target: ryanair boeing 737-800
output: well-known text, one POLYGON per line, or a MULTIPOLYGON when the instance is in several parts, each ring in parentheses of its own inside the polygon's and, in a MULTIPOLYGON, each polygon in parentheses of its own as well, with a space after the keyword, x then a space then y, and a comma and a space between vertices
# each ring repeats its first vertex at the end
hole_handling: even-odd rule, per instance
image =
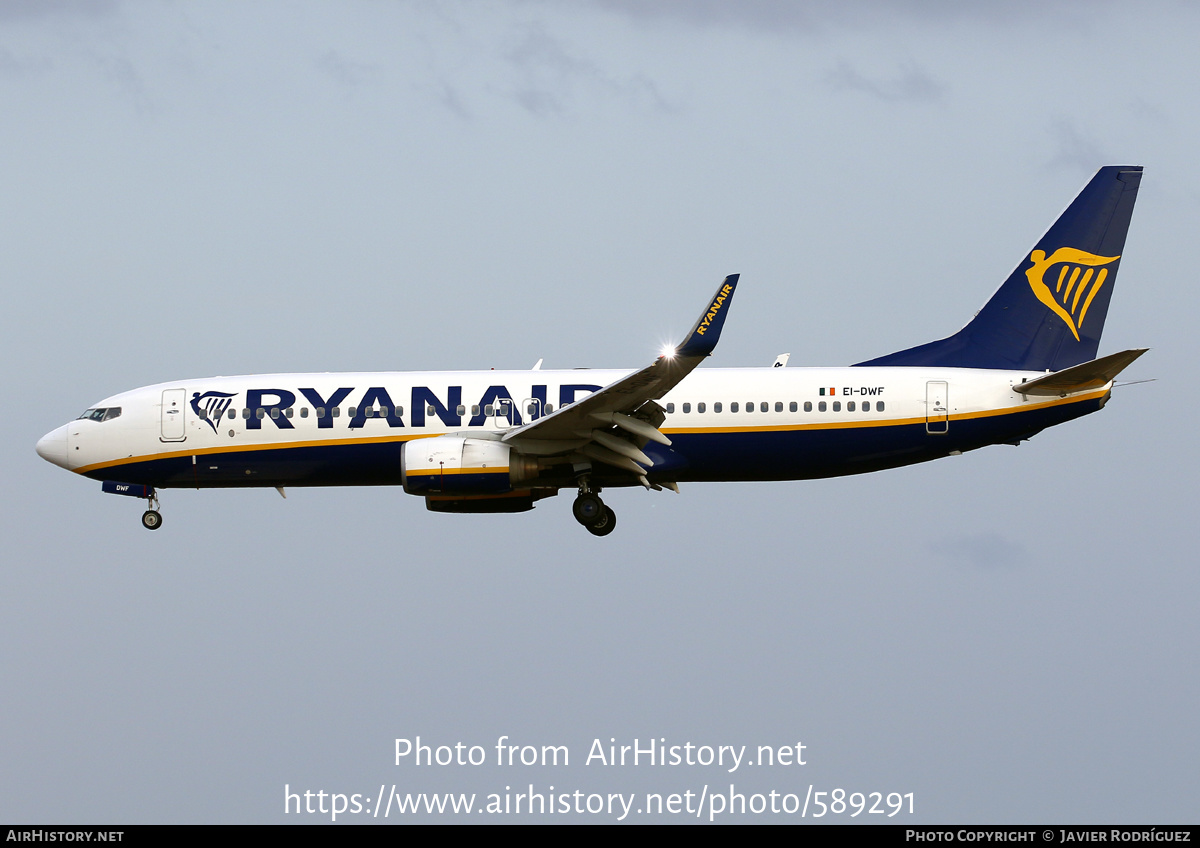
POLYGON ((1109 166, 1099 171, 969 324, 950 337, 842 368, 696 368, 713 352, 729 312, 739 276, 727 276, 684 341, 639 371, 569 370, 276 374, 184 380, 141 388, 104 399, 37 442, 37 453, 56 465, 102 482, 104 491, 147 499, 144 527, 159 528, 158 489, 177 488, 322 486, 400 485, 438 513, 524 512, 561 489, 576 489, 573 516, 595 536, 614 530, 615 514, 599 497, 603 488, 638 486, 660 491, 686 482, 791 480, 855 474, 931 460, 993 444, 1016 444, 1047 428, 1103 408, 1119 373, 1145 351, 1141 348, 1095 358, 1141 177, 1141 167, 1109 166))

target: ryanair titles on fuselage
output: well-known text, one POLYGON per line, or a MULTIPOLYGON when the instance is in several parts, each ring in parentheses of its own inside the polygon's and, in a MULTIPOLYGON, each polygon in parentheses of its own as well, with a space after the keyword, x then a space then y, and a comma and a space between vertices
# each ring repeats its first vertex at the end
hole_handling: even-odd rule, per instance
MULTIPOLYGON (((477 402, 464 406, 462 385, 447 386, 444 399, 427 386, 414 386, 398 405, 386 386, 372 386, 361 392, 353 386, 340 387, 324 395, 317 388, 301 387, 294 391, 282 388, 256 388, 245 390, 245 404, 237 404, 237 394, 213 390, 192 392, 189 405, 197 415, 216 431, 216 425, 229 409, 239 410, 248 430, 262 429, 264 422, 269 421, 281 430, 294 429, 295 425, 287 410, 306 402, 316 411, 317 428, 332 429, 344 405, 348 403, 349 429, 362 428, 368 419, 385 419, 390 427, 424 427, 428 416, 434 416, 447 427, 469 426, 483 426, 489 417, 501 416, 512 425, 523 424, 522 411, 532 420, 542 417, 549 401, 547 385, 533 385, 529 396, 516 398, 504 385, 488 385, 477 402), (409 402, 408 414, 411 424, 405 424, 405 402, 409 402)), ((557 405, 561 407, 602 388, 594 384, 572 383, 558 385, 557 405)))

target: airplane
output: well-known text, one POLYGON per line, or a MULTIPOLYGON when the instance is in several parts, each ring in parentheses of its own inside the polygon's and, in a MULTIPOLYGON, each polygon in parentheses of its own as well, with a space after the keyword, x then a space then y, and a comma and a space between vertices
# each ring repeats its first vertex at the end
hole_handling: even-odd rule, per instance
POLYGON ((107 397, 37 441, 36 452, 53 464, 101 482, 103 491, 147 500, 142 524, 153 531, 162 525, 158 491, 167 488, 275 487, 286 498, 286 486, 398 485, 441 513, 512 513, 532 510, 537 500, 575 489, 572 516, 593 535, 606 536, 616 527, 616 513, 599 498, 604 488, 635 487, 679 492, 679 483, 812 479, 877 471, 957 454, 994 444, 1019 444, 1046 428, 1098 411, 1108 402, 1117 376, 1147 349, 1132 349, 1096 358, 1142 173, 1141 166, 1102 167, 969 323, 949 337, 840 368, 788 367, 784 354, 769 368, 696 368, 715 351, 740 277, 728 275, 683 341, 640 370, 553 370, 497 371, 268 374, 183 380, 154 385, 107 397))

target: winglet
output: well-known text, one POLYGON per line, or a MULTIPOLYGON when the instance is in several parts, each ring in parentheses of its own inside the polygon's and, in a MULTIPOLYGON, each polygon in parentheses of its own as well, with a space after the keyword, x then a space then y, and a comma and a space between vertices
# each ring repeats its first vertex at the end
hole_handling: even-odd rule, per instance
POLYGON ((710 304, 701 315, 686 340, 676 348, 675 355, 681 357, 701 357, 710 355, 716 346, 740 275, 732 274, 727 277, 717 291, 710 304))

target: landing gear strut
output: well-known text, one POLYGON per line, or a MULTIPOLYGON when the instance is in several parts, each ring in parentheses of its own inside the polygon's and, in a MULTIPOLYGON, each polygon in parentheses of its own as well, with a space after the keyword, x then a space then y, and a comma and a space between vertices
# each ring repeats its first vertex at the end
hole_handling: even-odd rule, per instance
POLYGON ((575 519, 591 533, 597 536, 606 536, 614 530, 616 525, 616 517, 614 511, 605 505, 599 496, 599 487, 593 490, 586 476, 580 479, 579 494, 573 503, 572 510, 575 519))
POLYGON ((142 523, 145 528, 149 530, 155 530, 162 526, 162 516, 158 510, 160 506, 157 493, 152 489, 147 499, 149 509, 143 513, 142 519, 142 523))

